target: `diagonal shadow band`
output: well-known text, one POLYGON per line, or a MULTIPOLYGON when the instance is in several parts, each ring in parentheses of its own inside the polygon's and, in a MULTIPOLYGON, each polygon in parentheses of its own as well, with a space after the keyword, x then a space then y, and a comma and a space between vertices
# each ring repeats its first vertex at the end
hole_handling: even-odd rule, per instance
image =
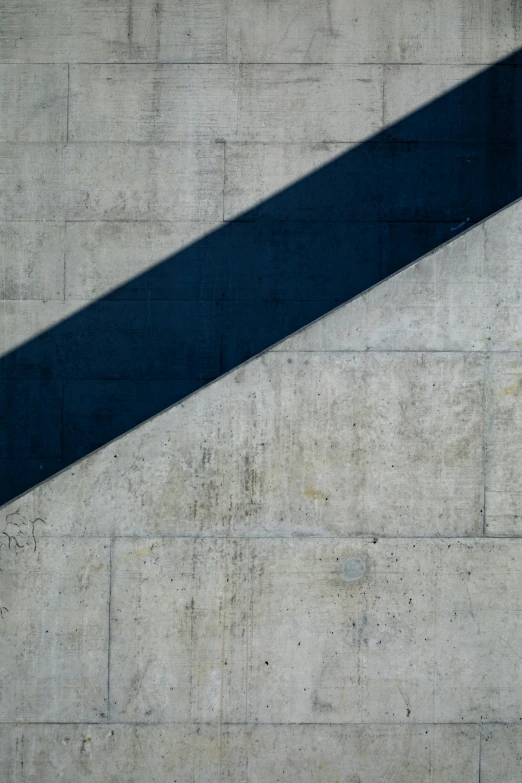
POLYGON ((522 196, 522 67, 518 53, 467 81, 181 251, 163 261, 62 322, 0 358, 0 504, 7 501, 186 396, 193 391, 407 265, 470 226, 522 196))

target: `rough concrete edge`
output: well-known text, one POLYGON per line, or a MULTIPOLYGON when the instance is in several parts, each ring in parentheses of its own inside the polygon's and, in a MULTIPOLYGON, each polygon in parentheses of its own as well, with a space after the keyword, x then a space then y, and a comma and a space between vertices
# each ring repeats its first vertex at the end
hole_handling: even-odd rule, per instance
POLYGON ((93 451, 79 459, 20 494, 0 506, 0 510, 6 508, 43 485, 52 481, 62 474, 109 446, 117 442, 131 433, 172 409, 183 404, 194 395, 201 393, 216 383, 250 364, 270 352, 290 338, 301 333, 325 319, 330 317, 336 312, 362 297, 378 287, 385 284, 397 276, 456 241, 477 227, 483 225, 522 201, 522 196, 480 221, 474 224, 422 256, 328 312, 308 324, 295 332, 283 338, 267 348, 192 392, 114 439, 109 441, 93 451))

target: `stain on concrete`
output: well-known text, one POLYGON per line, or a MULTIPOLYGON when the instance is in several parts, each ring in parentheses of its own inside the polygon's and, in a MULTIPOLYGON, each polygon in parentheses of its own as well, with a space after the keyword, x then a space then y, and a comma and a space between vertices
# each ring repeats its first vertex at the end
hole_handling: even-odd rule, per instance
POLYGON ((328 499, 326 495, 322 492, 313 488, 309 488, 305 490, 304 495, 308 498, 312 500, 318 500, 327 501, 328 499))
POLYGON ((366 561, 364 559, 357 557, 348 557, 341 562, 341 577, 343 581, 350 582, 354 582, 362 579, 365 574, 367 567, 366 561))
POLYGON ((503 395, 519 395, 521 388, 522 378, 518 377, 509 385, 503 389, 503 395))

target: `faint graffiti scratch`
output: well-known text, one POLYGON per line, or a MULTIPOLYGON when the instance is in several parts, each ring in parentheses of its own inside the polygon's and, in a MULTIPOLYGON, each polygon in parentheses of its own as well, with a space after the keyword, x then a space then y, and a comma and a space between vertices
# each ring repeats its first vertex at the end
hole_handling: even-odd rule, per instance
MULTIPOLYGON (((39 517, 31 520, 26 518, 19 509, 6 515, 4 528, 0 533, 0 556, 2 551, 13 552, 17 555, 23 552, 31 552, 34 554, 37 550, 37 540, 35 530, 37 523, 45 524, 45 520, 39 517)), ((0 605, 0 619, 4 619, 4 614, 9 612, 7 606, 0 605)))

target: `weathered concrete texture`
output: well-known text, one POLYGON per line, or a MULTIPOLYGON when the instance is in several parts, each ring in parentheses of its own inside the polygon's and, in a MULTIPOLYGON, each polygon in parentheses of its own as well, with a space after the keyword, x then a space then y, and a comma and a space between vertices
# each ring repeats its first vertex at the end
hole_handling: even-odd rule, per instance
POLYGON ((0 28, 2 32, 2 60, 14 62, 127 62, 164 60, 178 62, 224 62, 226 57, 226 0, 183 0, 177 3, 170 0, 140 0, 139 4, 131 0, 92 0, 88 4, 81 0, 38 0, 21 3, 16 0, 5 0, 0 11, 0 28))
POLYGON ((103 535, 164 533, 176 535, 257 534, 286 535, 348 535, 356 533, 418 535, 481 533, 483 524, 483 409, 485 360, 483 355, 400 353, 273 353, 230 375, 45 484, 15 503, 32 515, 34 509, 48 521, 48 532, 103 535), (56 497, 67 498, 67 503, 56 504, 56 497))
POLYGON ((44 520, 13 514, 2 520, 2 633, 0 637, 1 678, 0 721, 99 721, 107 718, 107 694, 109 583, 109 542, 98 539, 85 540, 41 538, 44 520))
POLYGON ((77 141, 182 141, 207 140, 248 141, 358 141, 382 128, 383 66, 210 66, 77 66, 71 67, 70 118, 70 140, 77 141))
POLYGON ((339 290, 339 269, 359 292, 522 193, 521 61, 454 89, 522 44, 522 6, 510 0, 399 0, 293 0, 292 4, 253 0, 3 0, 0 10, 0 390, 5 412, 0 429, 0 478, 13 492, 91 449, 102 448, 3 508, 0 520, 0 779, 9 783, 277 783, 518 783, 522 773, 522 672, 520 496, 522 203, 514 205, 172 408, 170 404, 254 353, 255 331, 295 313, 313 318, 352 295, 339 290), (105 446, 134 414, 139 423, 163 408, 164 412, 105 446), (281 191, 334 160, 321 179, 310 178, 282 196, 281 191), (236 346, 226 342, 229 333, 242 334, 236 346))
POLYGON ((71 780, 81 783, 108 782, 142 783, 144 779, 156 783, 174 780, 178 783, 237 783, 285 780, 306 783, 341 780, 362 783, 380 783, 384 780, 411 780, 417 783, 459 783, 478 780, 478 733, 476 727, 413 726, 388 727, 326 726, 227 726, 221 731, 209 725, 131 726, 112 723, 104 726, 95 725, 33 726, 16 725, 0 727, 0 769, 7 774, 7 781, 22 779, 28 783, 52 783, 71 780))
POLYGON ((67 145, 5 144, 0 149, 0 176, 5 184, 0 201, 0 218, 11 220, 219 220, 222 216, 223 144, 201 146, 189 144, 145 145, 113 145, 101 144, 67 145))
POLYGON ((69 141, 200 141, 217 140, 252 142, 311 143, 359 141, 384 128, 389 128, 389 138, 397 141, 440 142, 515 141, 520 138, 520 68, 504 67, 501 80, 486 82, 491 102, 481 117, 476 117, 476 102, 484 99, 471 88, 468 93, 456 92, 449 122, 445 112, 438 123, 435 113, 422 126, 411 122, 392 129, 394 123, 441 97, 460 85, 483 71, 484 65, 303 65, 293 64, 251 65, 72 65, 70 71, 69 108, 69 141), (504 101, 509 95, 514 100, 513 111, 514 122, 500 122, 490 116, 495 101, 504 101))
POLYGON ((4 0, 0 17, 3 43, 1 57, 4 62, 133 62, 148 61, 173 62, 342 63, 402 62, 457 63, 489 63, 509 53, 519 44, 521 13, 518 3, 507 0, 491 0, 471 5, 462 0, 450 0, 428 5, 418 0, 403 0, 398 4, 360 0, 298 0, 292 4, 274 5, 268 1, 238 0, 186 0, 182 2, 147 0, 115 0, 109 4, 99 0, 86 4, 80 0, 49 0, 20 3, 15 0, 4 0))
POLYGON ((66 141, 67 123, 68 75, 67 65, 0 65, 0 142, 61 142, 66 141))
POLYGON ((0 222, 0 291, 2 300, 61 300, 64 296, 65 223, 24 221, 26 222, 0 222))
MULTIPOLYGON (((516 204, 381 285, 32 491, 3 512, 17 512, 6 532, 21 538, 2 548, 2 584, 7 573, 9 589, 3 592, 3 659, 9 661, 2 702, 7 771, 15 780, 23 762, 30 779, 96 779, 99 770, 166 781, 173 771, 183 780, 320 780, 346 772, 355 780, 478 781, 479 731, 483 732, 481 779, 492 779, 501 754, 504 780, 517 780, 517 737, 480 724, 517 722, 522 698, 520 622, 521 541, 482 534, 517 534, 516 407, 520 389, 516 318, 520 204, 516 204), (468 321, 475 296, 482 306, 477 321, 468 321), (385 303, 393 297, 401 303, 400 318, 385 303), (44 723, 55 720, 83 725, 52 727, 44 723), (19 679, 20 665, 33 676, 19 679)), ((170 224, 157 224, 157 241, 163 241, 170 224)), ((100 231, 78 235, 100 243, 100 231)))
POLYGON ((520 434, 522 430, 522 363, 520 357, 514 352, 493 357, 488 372, 487 395, 487 423, 486 446, 487 450, 486 501, 488 510, 487 525, 487 532, 492 535, 520 536, 522 520, 522 498, 520 486, 520 434))
POLYGON ((48 726, 22 725, 0 726, 0 769, 9 783, 21 780, 28 783, 55 783, 59 781, 81 783, 143 783, 148 780, 152 783, 214 783, 228 778, 220 776, 222 751, 219 727, 206 725, 132 726, 111 723, 103 725, 76 724, 48 726))
MULTIPOLYGON (((486 530, 499 532, 500 517, 511 519, 505 532, 512 532, 518 513, 515 447, 517 386, 513 378, 502 379, 502 373, 516 374, 516 354, 500 354, 488 360, 488 353, 518 351, 522 332, 519 319, 520 204, 515 205, 276 347, 273 352, 235 372, 16 502, 30 514, 44 516, 55 533, 111 535, 153 533, 159 524, 164 534, 283 534, 348 535, 356 533, 414 535, 481 534, 483 523, 484 464, 487 472, 486 530), (495 499, 509 498, 509 504, 495 509, 495 499), (513 391, 499 397, 496 385, 513 391), (67 503, 56 504, 56 497, 67 498, 67 503)), ((97 237, 77 225, 80 237, 97 237)), ((96 378, 96 357, 93 353, 91 381, 96 378)))
POLYGON ((522 733, 519 725, 497 725, 484 731, 482 740, 481 769, 482 773, 481 780, 485 783, 517 783, 522 775, 522 733))
POLYGON ((487 0, 476 4, 460 0, 440 0, 436 3, 422 3, 415 0, 401 0, 397 3, 373 2, 366 0, 299 0, 291 4, 274 4, 267 0, 234 0, 229 4, 228 25, 228 57, 245 62, 338 62, 479 63, 490 62, 511 52, 520 42, 521 9, 518 3, 507 0, 487 0))
MULTIPOLYGON (((1 351, 7 353, 108 292, 121 301, 141 300, 143 306, 103 308, 98 322, 112 324, 106 360, 87 363, 93 344, 103 340, 90 323, 73 335, 67 327, 34 349, 42 360, 19 358, 11 379, 50 377, 65 384, 72 379, 105 380, 195 381, 213 378, 369 286, 451 235, 451 230, 498 207, 496 181, 522 190, 522 170, 518 162, 520 67, 502 67, 502 74, 455 93, 439 116, 436 110, 412 120, 410 114, 480 72, 495 52, 506 55, 516 44, 517 18, 507 7, 445 10, 460 20, 438 65, 431 64, 431 44, 418 36, 417 23, 405 27, 377 3, 368 26, 368 9, 357 2, 297 6, 291 18, 267 5, 256 35, 278 19, 291 37, 317 23, 314 48, 324 34, 344 54, 338 61, 332 49, 324 49, 328 61, 300 62, 287 53, 279 63, 264 45, 264 62, 236 62, 233 40, 248 48, 248 34, 241 32, 238 20, 258 21, 259 9, 229 4, 216 0, 186 3, 119 0, 114 4, 38 3, 36 26, 31 4, 6 4, 1 54, 11 61, 0 69, 0 277, 3 281, 1 351), (365 32, 376 53, 385 34, 390 47, 368 61, 343 38, 350 27, 365 32), (270 197, 336 158, 337 169, 326 169, 324 184, 302 185, 281 199, 270 197), (142 356, 168 334, 171 346, 145 368, 142 356), (198 250, 198 240, 223 224, 227 228, 198 250), (147 333, 150 300, 177 303, 150 309, 154 335, 147 333), (138 277, 170 258, 155 278, 138 277), (184 354, 183 324, 194 324, 184 354), (246 216, 244 211, 267 197, 269 201, 246 216), (226 223, 238 214, 247 227, 226 223), (396 31, 404 54, 396 60, 396 31), (33 300, 35 313, 27 313, 26 299, 33 300), (76 345, 75 360, 62 359, 76 345), (485 29, 492 38, 485 44, 480 33, 485 29), (76 300, 71 308, 56 300, 76 300), (138 346, 138 359, 128 357, 138 346)), ((109 441, 113 407, 109 396, 77 431, 94 433, 77 451, 64 447, 59 459, 109 441)), ((54 441, 70 442, 74 424, 65 420, 51 440, 26 459, 55 460, 54 441)), ((411 0, 400 9, 444 31, 446 16, 411 0)), ((143 420, 148 400, 131 396, 137 407, 116 435, 143 420)), ((16 494, 0 476, 0 498, 16 494)), ((479 308, 471 306, 468 314, 473 329, 479 308)), ((159 399, 172 403, 167 382, 159 399)), ((11 406, 9 416, 24 417, 11 406)), ((7 381, 11 368, 0 370, 7 381)))
MULTIPOLYGON (((520 370, 516 354, 517 275, 520 204, 516 204, 366 294, 19 499, 7 512, 18 511, 6 532, 19 537, 24 549, 2 548, 2 581, 9 574, 9 590, 2 593, 6 680, 2 702, 4 767, 15 781, 23 765, 27 779, 95 780, 99 773, 164 781, 175 772, 180 779, 241 781, 341 779, 342 769, 355 780, 473 781, 482 780, 518 780, 518 736, 511 727, 479 725, 518 721, 522 699, 519 625, 522 552, 519 540, 483 537, 483 533, 517 534, 516 436, 520 370), (401 302, 400 320, 384 304, 392 295, 401 302), (480 319, 468 324, 474 296, 481 302, 480 319), (18 667, 25 666, 33 675, 20 680, 18 667), (45 726, 56 719, 76 726, 45 726), (65 682, 61 669, 73 657, 65 682), (500 281, 513 280, 505 294, 500 281)), ((158 224, 159 237, 168 236, 167 224, 158 224)))
POLYGON ((256 783, 271 780, 297 780, 307 783, 325 780, 343 780, 364 783, 380 783, 385 780, 411 780, 417 783, 472 781, 477 780, 478 762, 478 738, 476 727, 417 726, 413 727, 363 726, 264 726, 227 728, 224 734, 234 765, 225 780, 234 783, 246 780, 256 783))
POLYGON ((110 713, 112 720, 147 722, 318 723, 446 723, 516 720, 522 696, 521 667, 517 651, 522 640, 519 617, 522 556, 521 542, 455 539, 429 540, 382 539, 286 540, 119 539, 114 546, 111 614, 110 713))

